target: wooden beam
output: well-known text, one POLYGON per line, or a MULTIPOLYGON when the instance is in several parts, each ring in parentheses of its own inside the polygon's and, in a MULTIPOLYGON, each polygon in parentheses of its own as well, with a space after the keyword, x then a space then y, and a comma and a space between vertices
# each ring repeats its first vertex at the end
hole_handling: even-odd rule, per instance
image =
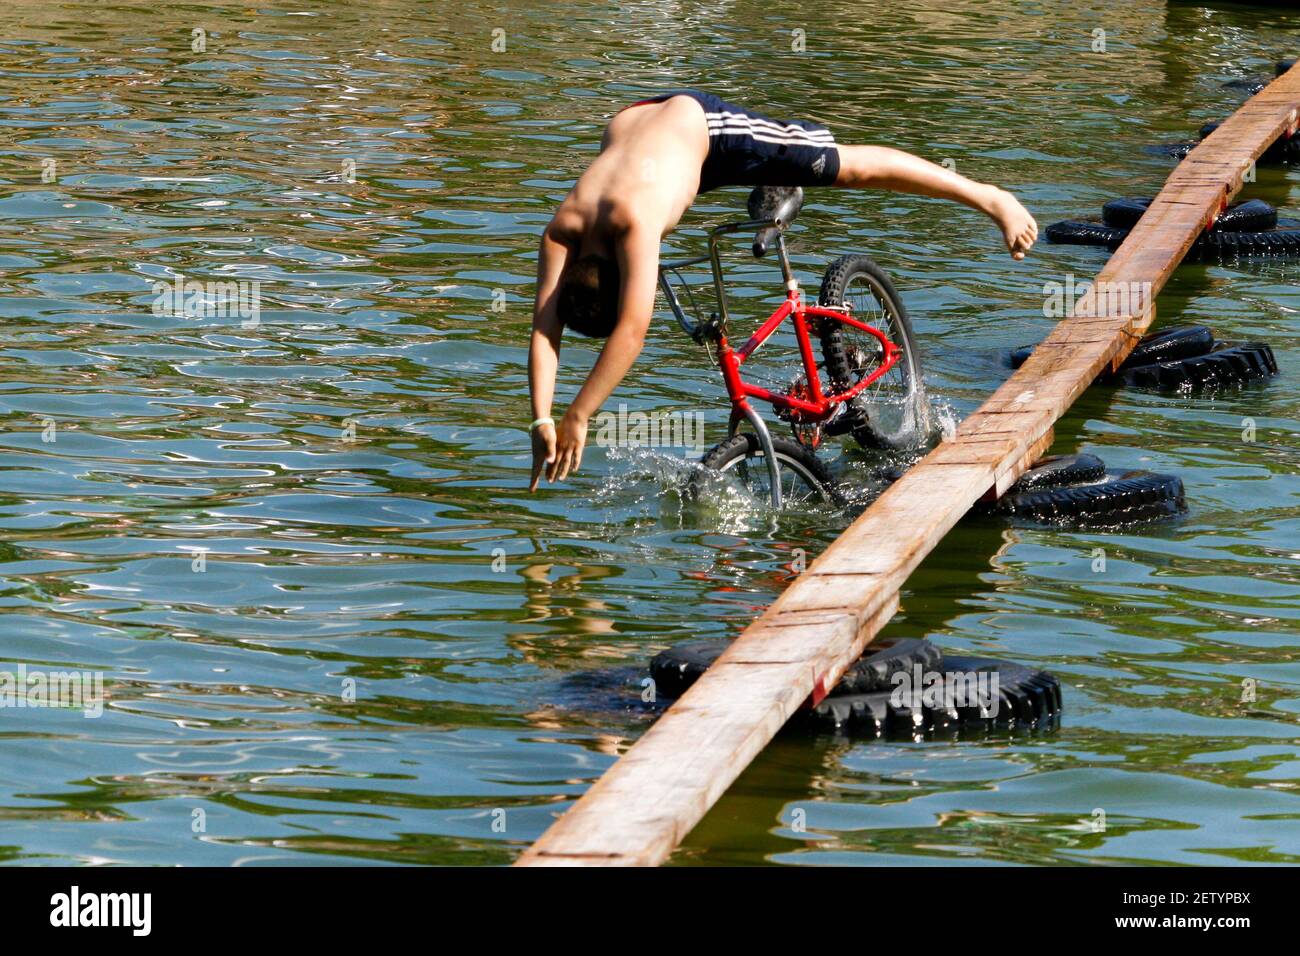
POLYGON ((1300 92, 1300 67, 1295 67, 1251 99, 1180 162, 1148 210, 1076 304, 1075 315, 1062 321, 1024 364, 944 442, 888 489, 739 637, 707 672, 517 861, 517 865, 656 865, 664 860, 796 710, 808 700, 819 701, 896 611, 900 587, 923 559, 981 497, 1000 494, 1051 445, 1052 426, 1102 370, 1121 364, 1154 317, 1154 300, 1197 237, 1241 187, 1245 172, 1273 141, 1296 132, 1300 92), (1105 291, 1117 288, 1128 296, 1108 297, 1105 291))

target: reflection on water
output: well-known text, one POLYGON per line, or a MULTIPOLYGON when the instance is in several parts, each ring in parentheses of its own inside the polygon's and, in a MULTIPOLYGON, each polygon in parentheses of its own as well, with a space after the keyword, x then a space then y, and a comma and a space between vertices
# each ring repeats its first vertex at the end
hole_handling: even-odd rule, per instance
MULTIPOLYGON (((1165 4, 914 3, 862 17, 854 3, 647 2, 622 4, 462 3, 444 17, 411 0, 278 8, 16 2, 0 43, 0 407, 3 645, 5 666, 103 672, 105 713, 5 709, 0 781, 4 857, 17 861, 172 863, 508 862, 647 725, 637 668, 675 639, 735 634, 843 527, 844 515, 693 512, 677 496, 682 450, 591 449, 575 481, 527 495, 525 343, 538 234, 619 105, 647 90, 697 85, 758 108, 827 122, 840 138, 901 146, 1018 190, 1044 223, 1089 210, 1116 195, 1153 192, 1170 167, 1143 147, 1181 138, 1239 102, 1223 84, 1287 53, 1280 11, 1254 13, 1165 4), (259 282, 259 321, 153 312, 155 282, 259 282), (1109 31, 1106 55, 1088 49, 1098 21, 1109 31), (807 52, 790 53, 792 30, 805 30, 807 52)), ((1058 450, 1094 449, 1113 467, 1151 467, 1183 476, 1193 510, 1179 523, 1112 534, 971 524, 957 530, 913 577, 891 631, 1050 668, 1068 685, 1064 728, 1051 736, 968 744, 872 744, 780 737, 685 844, 680 862, 1300 862, 1297 511, 1298 378, 1286 376, 1238 391, 1196 398, 1094 388, 1057 430, 1058 450), (808 832, 788 828, 795 808, 807 812, 808 832)), ((835 254, 866 250, 893 274, 913 317, 941 420, 966 415, 1007 373, 1000 354, 1043 336, 1042 283, 1096 272, 1102 252, 1059 246, 1013 264, 979 215, 920 198, 813 194, 796 229, 795 261, 810 286, 835 254)), ((1268 340, 1285 372, 1298 368, 1295 266, 1251 262, 1183 268, 1162 300, 1162 321, 1206 321, 1227 338, 1268 340)), ((664 316, 618 399, 637 409, 703 411, 712 444, 726 432, 717 372, 664 316)), ((767 311, 781 291, 737 246, 732 277, 738 323, 767 311)), ((667 247, 697 254, 702 227, 740 209, 743 193, 710 194, 667 247)), ((848 455, 834 465, 869 497, 894 463, 848 455)), ((1262 168, 1252 194, 1295 210, 1296 173, 1262 168)), ((569 345, 558 399, 571 399, 595 353, 569 345)), ((777 341, 762 355, 776 377, 789 373, 777 341)))

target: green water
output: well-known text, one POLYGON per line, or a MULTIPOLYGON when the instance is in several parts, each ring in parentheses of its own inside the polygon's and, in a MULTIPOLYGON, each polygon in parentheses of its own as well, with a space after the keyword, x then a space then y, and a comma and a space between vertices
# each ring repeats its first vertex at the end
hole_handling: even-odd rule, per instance
MULTIPOLYGON (((65 709, 0 710, 0 852, 10 862, 505 864, 645 728, 649 717, 618 685, 674 640, 736 634, 848 521, 843 515, 683 510, 673 491, 687 450, 591 449, 575 481, 527 495, 525 355, 537 236, 620 105, 651 91, 695 85, 763 111, 824 121, 840 139, 898 146, 1016 190, 1043 223, 1093 211, 1112 196, 1155 193, 1171 165, 1143 147, 1185 137, 1241 102, 1223 83, 1295 53, 1297 13, 1155 2, 676 3, 319 3, 292 5, 9 2, 0 41, 0 581, 0 663, 103 673, 108 701, 100 718, 65 709), (261 322, 153 313, 153 282, 175 277, 262 282, 261 322)), ((674 857, 676 863, 1255 863, 1300 861, 1300 602, 1297 434, 1300 429, 1300 266, 1269 261, 1182 267, 1161 299, 1161 323, 1208 322, 1224 338, 1270 342, 1285 374, 1231 393, 1193 397, 1093 388, 1057 428, 1057 451, 1094 450, 1111 464, 1180 474, 1192 508, 1182 521, 1113 534, 964 524, 915 573, 887 632, 1050 668, 1065 684, 1065 723, 1054 735, 968 743, 871 743, 781 736, 725 796, 674 857)), ((1016 265, 978 214, 925 199, 825 191, 812 196, 795 231, 799 274, 811 285, 834 254, 867 251, 892 273, 914 317, 932 396, 948 421, 969 413, 1008 373, 1002 353, 1043 336, 1042 284, 1097 271, 1103 251, 1047 245, 1016 265)), ((718 376, 664 315, 614 404, 705 414, 710 445, 726 430, 718 376)), ((699 204, 667 248, 697 254, 702 228, 739 209, 744 194, 718 192, 699 204)), ((742 322, 776 299, 772 275, 735 256, 732 277, 742 322)), ((1262 168, 1250 194, 1298 210, 1300 174, 1262 168)), ((573 396, 595 353, 566 344, 559 402, 573 396)), ((874 463, 850 454, 833 464, 860 485, 874 463)), ((779 378, 789 358, 774 346, 762 356, 779 378)))

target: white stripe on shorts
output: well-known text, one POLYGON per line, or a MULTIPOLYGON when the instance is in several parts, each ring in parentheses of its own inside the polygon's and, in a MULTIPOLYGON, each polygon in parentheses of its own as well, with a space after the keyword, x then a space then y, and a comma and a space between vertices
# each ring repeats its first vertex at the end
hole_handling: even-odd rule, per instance
POLYGON ((830 147, 837 145, 832 138, 816 138, 804 136, 782 135, 776 135, 763 130, 756 130, 750 127, 736 126, 714 126, 709 128, 709 136, 722 135, 745 136, 757 141, 780 144, 830 147))
POLYGON ((782 123, 745 113, 734 113, 727 110, 714 113, 705 112, 708 119, 731 120, 737 120, 766 127, 777 133, 786 132, 830 135, 830 130, 809 130, 796 123, 782 123))
POLYGON ((724 113, 706 113, 706 118, 710 131, 716 130, 734 134, 738 133, 763 134, 776 139, 767 139, 763 141, 790 142, 800 142, 827 145, 834 145, 833 134, 828 130, 809 130, 796 125, 785 125, 742 114, 724 113))
POLYGON ((805 131, 799 134, 774 134, 764 129, 756 129, 750 126, 734 124, 725 125, 709 123, 709 135, 744 135, 760 142, 788 145, 799 145, 828 147, 836 145, 832 136, 828 133, 823 136, 811 136, 805 131))

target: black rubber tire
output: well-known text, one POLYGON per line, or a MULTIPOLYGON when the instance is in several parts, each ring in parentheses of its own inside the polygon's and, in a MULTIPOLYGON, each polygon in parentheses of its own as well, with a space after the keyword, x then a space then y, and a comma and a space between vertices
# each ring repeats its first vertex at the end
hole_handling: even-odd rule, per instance
POLYGON ((1281 76, 1289 70, 1297 61, 1293 58, 1279 60, 1275 63, 1273 77, 1266 77, 1257 75, 1244 77, 1223 83, 1224 88, 1241 90, 1252 96, 1263 90, 1273 79, 1281 76))
MULTIPOLYGON (((1261 157, 1262 162, 1292 162, 1300 160, 1300 137, 1294 136, 1289 138, 1283 137, 1270 144, 1261 157)), ((1208 136, 1220 126, 1222 122, 1211 122, 1203 125, 1198 134, 1202 140, 1208 136)))
MULTIPOLYGON (((811 497, 838 508, 847 502, 830 472, 811 450, 788 437, 771 435, 773 449, 783 471, 791 470, 807 488, 811 497)), ((758 436, 751 432, 739 433, 720 443, 704 455, 700 463, 702 469, 717 472, 728 472, 743 460, 756 459, 766 474, 766 464, 762 462, 764 455, 758 436)), ((687 494, 692 497, 700 497, 707 491, 706 482, 707 476, 697 471, 688 481, 687 494)))
POLYGON ((1273 352, 1268 345, 1261 343, 1223 344, 1219 348, 1204 354, 1168 361, 1122 368, 1115 378, 1122 384, 1146 388, 1161 389, 1204 390, 1236 385, 1277 374, 1278 368, 1273 352))
POLYGON ((1100 222, 1080 221, 1075 220, 1058 222, 1048 226, 1044 234, 1048 242, 1060 244, 1103 246, 1113 250, 1119 246, 1128 234, 1128 229, 1113 227, 1100 222))
POLYGON ((1262 158, 1266 162, 1277 162, 1291 164, 1300 162, 1300 135, 1296 135, 1286 139, 1281 139, 1276 142, 1267 150, 1262 158))
POLYGON ((657 654, 651 659, 649 667, 650 675, 654 682, 656 697, 678 698, 685 693, 725 650, 731 642, 724 639, 691 642, 675 645, 657 654))
MULTIPOLYGON (((939 647, 927 640, 918 638, 890 638, 868 646, 866 653, 848 669, 830 694, 836 696, 890 691, 893 687, 893 675, 902 671, 910 671, 918 665, 927 672, 943 668, 943 654, 939 647)), ((655 682, 656 696, 679 698, 731 644, 727 638, 679 644, 660 652, 650 661, 650 675, 655 682)))
POLYGON ((1158 144, 1144 147, 1144 151, 1154 155, 1169 157, 1180 161, 1187 156, 1199 143, 1185 141, 1172 143, 1158 144))
MULTIPOLYGON (((901 360, 884 378, 892 377, 898 369, 899 394, 914 408, 918 420, 909 423, 901 420, 897 426, 872 417, 872 407, 866 399, 876 386, 871 386, 850 404, 849 415, 853 424, 848 430, 859 444, 867 448, 900 449, 913 447, 929 436, 917 433, 928 431, 925 394, 919 354, 909 316, 888 275, 869 257, 858 255, 845 255, 834 261, 823 274, 818 303, 826 307, 842 305, 852 280, 863 277, 877 299, 886 317, 887 327, 881 329, 903 352, 901 360)), ((851 387, 864 376, 845 336, 845 326, 838 321, 820 322, 819 335, 827 372, 833 388, 838 391, 851 387)))
POLYGON ((1177 326, 1144 336, 1121 366, 1121 370, 1136 366, 1206 354, 1214 348, 1215 340, 1211 330, 1203 325, 1177 326))
POLYGON ((1248 95, 1252 96, 1263 90, 1273 78, 1280 77, 1290 69, 1297 61, 1293 58, 1278 60, 1274 66, 1274 74, 1272 78, 1260 76, 1250 76, 1228 81, 1222 85, 1226 88, 1236 89, 1245 91, 1248 95))
POLYGON ((1106 466, 1100 458, 1088 453, 1052 456, 1043 459, 1024 473, 1007 493, 1017 493, 1102 480, 1106 473, 1106 466))
POLYGON ((1258 76, 1244 77, 1228 81, 1222 84, 1223 88, 1241 90, 1249 96, 1253 96, 1264 89, 1271 80, 1258 76))
MULTIPOLYGON (((1178 326, 1147 335, 1136 345, 1120 369, 1206 354, 1214 348, 1215 342, 1212 331, 1207 326, 1178 326)), ((1012 368, 1019 368, 1033 351, 1034 346, 1025 346, 1011 352, 1009 358, 1012 368)))
POLYGON ((829 696, 809 710, 797 712, 791 723, 812 731, 872 739, 929 736, 958 725, 960 718, 956 712, 924 707, 917 713, 909 706, 897 706, 891 701, 892 691, 880 691, 872 693, 829 696))
POLYGON ((1184 485, 1178 477, 1139 471, 1108 471, 1102 480, 1090 483, 1005 494, 994 503, 981 510, 1008 517, 1055 524, 1102 526, 1122 525, 1168 517, 1186 509, 1184 485))
POLYGON ((1008 362, 1012 368, 1018 368, 1024 364, 1032 354, 1036 346, 1031 345, 1022 347, 1012 350, 1008 355, 1008 362))
POLYGON ((943 652, 938 646, 923 638, 890 638, 868 646, 864 655, 849 668, 830 694, 837 696, 892 690, 894 674, 910 670, 919 665, 923 670, 937 670, 943 668, 943 652))
POLYGON ((1110 226, 1128 229, 1132 227, 1146 212, 1152 200, 1150 196, 1137 198, 1122 198, 1109 201, 1103 205, 1102 219, 1103 223, 1110 226))
MULTIPOLYGON (((1278 221, 1277 210, 1261 200, 1253 199, 1233 203, 1217 218, 1212 230, 1257 232, 1276 228, 1278 221)), ((1103 221, 1106 225, 1128 229, 1137 223, 1153 201, 1151 197, 1116 199, 1106 203, 1103 208, 1103 221)))
MULTIPOLYGON (((1300 255, 1300 225, 1294 220, 1279 219, 1279 228, 1269 231, 1256 232, 1212 230, 1202 233, 1187 254, 1191 260, 1214 261, 1244 255, 1267 255, 1290 256, 1300 255)), ((1046 236, 1051 243, 1103 246, 1111 250, 1117 249, 1129 233, 1128 229, 1108 226, 1102 223, 1082 221, 1063 221, 1047 227, 1046 236)))
POLYGON ((813 730, 871 738, 927 736, 953 729, 969 732, 1000 730, 1046 730, 1057 726, 1062 712, 1062 699, 1059 681, 1051 674, 1014 663, 965 656, 946 658, 943 668, 946 682, 949 675, 995 673, 997 678, 996 697, 988 684, 984 689, 989 695, 985 701, 967 699, 934 701, 939 706, 928 706, 923 702, 918 711, 914 701, 895 701, 892 691, 827 697, 815 707, 798 715, 796 721, 813 730))
POLYGON ((979 726, 989 730, 1005 728, 1028 729, 1048 729, 1058 723, 1063 710, 1061 688, 1058 679, 1048 672, 1027 667, 1017 663, 978 657, 954 656, 945 660, 945 674, 992 672, 997 673, 998 697, 995 705, 985 709, 977 705, 956 708, 964 727, 979 726))
POLYGON ((1222 259, 1242 255, 1300 255, 1300 228, 1289 225, 1294 220, 1279 220, 1284 227, 1270 231, 1250 232, 1243 231, 1239 232, 1212 230, 1201 235, 1192 246, 1189 256, 1201 259, 1222 259))

